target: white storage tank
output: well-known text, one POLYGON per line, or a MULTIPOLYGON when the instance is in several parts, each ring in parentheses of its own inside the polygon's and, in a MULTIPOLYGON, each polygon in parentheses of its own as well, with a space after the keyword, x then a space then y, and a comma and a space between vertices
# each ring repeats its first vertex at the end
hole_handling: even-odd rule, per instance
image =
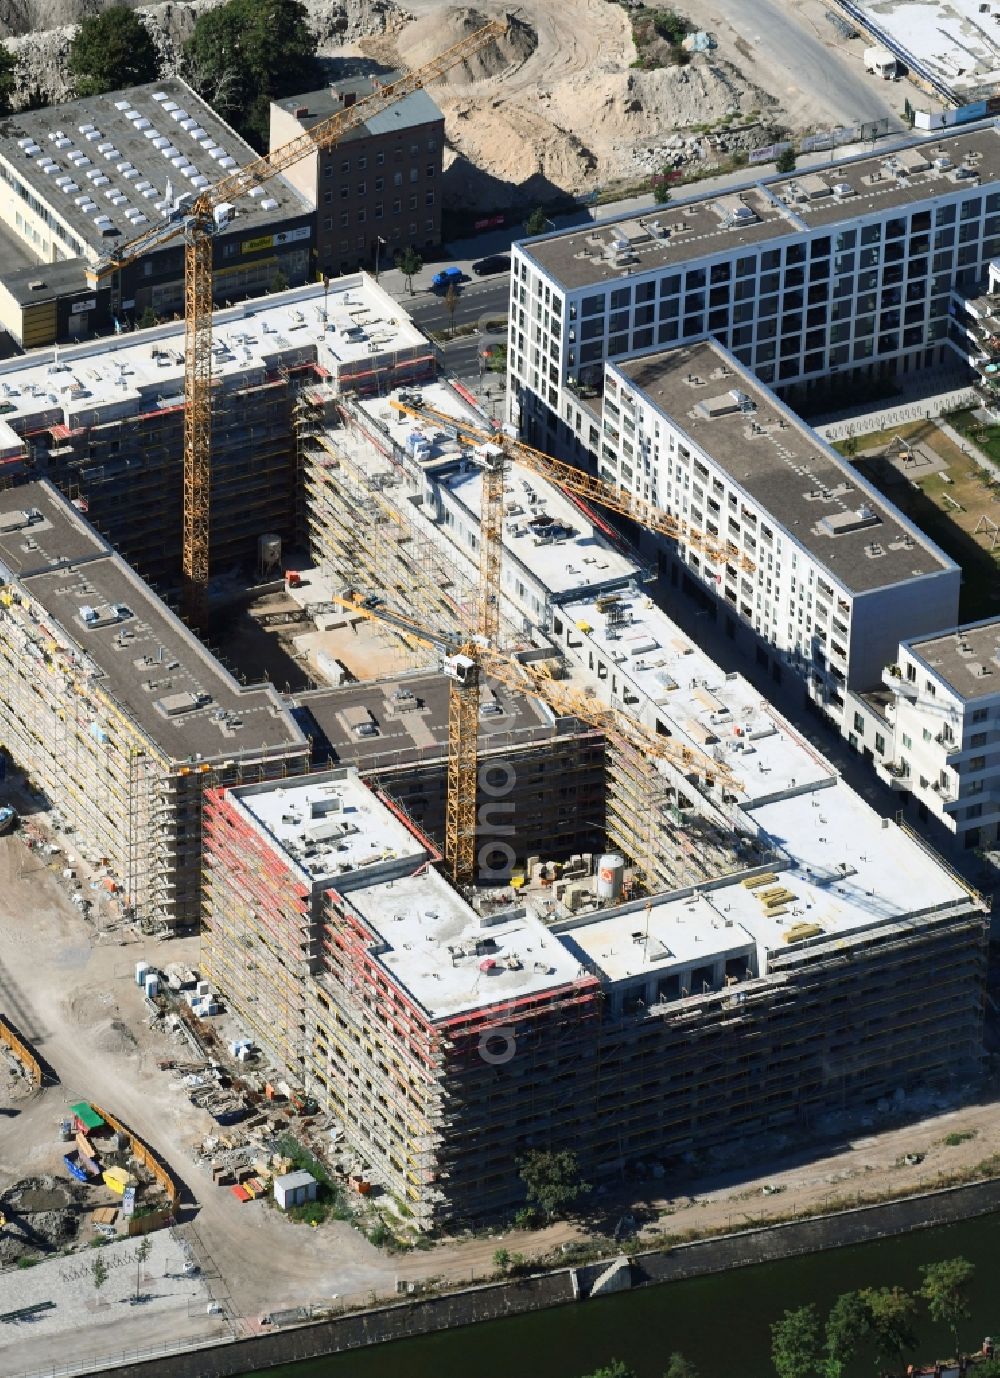
POLYGON ((596 875, 596 893, 601 900, 618 900, 623 893, 625 860, 620 854, 604 854, 598 857, 596 875))

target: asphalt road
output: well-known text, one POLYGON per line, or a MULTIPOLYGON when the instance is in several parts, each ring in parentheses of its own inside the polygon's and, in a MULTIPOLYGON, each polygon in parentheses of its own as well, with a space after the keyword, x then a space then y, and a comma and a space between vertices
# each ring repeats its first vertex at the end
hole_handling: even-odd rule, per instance
MULTIPOLYGON (((893 116, 893 126, 898 128, 901 97, 892 83, 875 83, 866 77, 859 63, 856 72, 852 58, 830 49, 837 36, 831 26, 825 33, 812 22, 825 23, 817 6, 791 0, 712 0, 710 12, 724 19, 749 50, 746 74, 780 97, 793 126, 809 127, 815 124, 850 124, 857 120, 893 116)), ((860 55, 860 45, 853 45, 860 55)))
MULTIPOLYGON (((443 343, 444 369, 447 374, 464 382, 479 379, 480 373, 479 351, 495 343, 503 341, 504 337, 501 333, 493 332, 486 335, 479 334, 464 336, 443 343)), ((499 385, 499 376, 483 370, 486 382, 492 381, 499 385)))
POLYGON ((417 326, 427 332, 444 332, 451 327, 478 323, 483 316, 493 319, 506 318, 509 298, 509 275, 505 273, 480 282, 475 280, 458 285, 458 300, 453 323, 444 304, 444 293, 420 292, 413 298, 401 297, 401 301, 417 326))

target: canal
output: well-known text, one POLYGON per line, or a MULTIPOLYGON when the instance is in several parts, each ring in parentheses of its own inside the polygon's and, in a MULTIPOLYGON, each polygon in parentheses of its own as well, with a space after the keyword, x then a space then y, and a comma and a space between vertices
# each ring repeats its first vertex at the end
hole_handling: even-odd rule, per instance
MULTIPOLYGON (((868 1244, 646 1289, 594 1301, 266 1371, 265 1378, 497 1378, 580 1378, 615 1356, 631 1365, 640 1378, 661 1378, 670 1352, 678 1349, 697 1365, 702 1378, 729 1378, 735 1371, 752 1378, 770 1378, 769 1325, 784 1310, 813 1301, 823 1312, 840 1292, 869 1286, 898 1285, 913 1290, 920 1284, 919 1265, 962 1254, 977 1266, 970 1297, 972 1315, 962 1330, 963 1345, 976 1350, 985 1334, 1000 1335, 1000 1215, 994 1215, 868 1244)), ((918 1328, 920 1361, 948 1355, 951 1347, 946 1330, 931 1324, 921 1311, 918 1328)), ((873 1356, 866 1352, 849 1378, 873 1378, 873 1356)))

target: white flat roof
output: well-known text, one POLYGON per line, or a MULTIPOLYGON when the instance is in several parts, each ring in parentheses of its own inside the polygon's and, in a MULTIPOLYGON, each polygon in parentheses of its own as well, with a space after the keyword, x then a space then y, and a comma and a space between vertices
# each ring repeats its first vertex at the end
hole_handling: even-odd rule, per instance
POLYGON ((729 957, 752 959, 756 945, 752 934, 733 920, 722 916, 711 900, 703 894, 686 894, 682 896, 653 898, 648 905, 631 906, 626 912, 617 910, 573 927, 572 922, 560 926, 560 935, 572 950, 577 950, 588 960, 593 962, 613 984, 646 974, 674 969, 688 969, 729 957))
POLYGON ((386 872, 398 872, 401 863, 417 865, 428 856, 424 846, 360 779, 356 771, 345 769, 286 783, 238 788, 231 793, 313 887, 348 890, 386 872))
POLYGON ((564 986, 585 975, 578 958, 527 907, 487 918, 480 917, 435 869, 430 869, 352 891, 346 898, 357 915, 385 941, 385 951, 373 954, 398 983, 435 1019, 564 986))
MULTIPOLYGON (((596 598, 577 599, 562 606, 562 615, 573 622, 584 645, 576 651, 581 668, 586 662, 586 644, 616 661, 616 674, 641 696, 649 699, 677 738, 727 764, 742 788, 741 801, 746 808, 752 801, 829 782, 836 772, 741 675, 725 672, 647 596, 623 594, 616 600, 625 617, 617 626, 606 611, 598 611, 596 598)), ((588 673, 580 669, 590 682, 602 684, 588 673)))
POLYGON ((976 0, 866 0, 860 0, 859 9, 939 79, 956 90, 970 92, 1000 83, 1000 60, 994 35, 995 13, 976 0))
MULTIPOLYGON (((332 280, 326 298, 326 326, 324 330, 324 288, 320 283, 249 301, 213 315, 213 378, 224 386, 251 386, 275 376, 279 367, 315 362, 335 373, 339 364, 372 359, 376 355, 422 344, 426 341, 392 299, 365 274, 332 280)), ((184 325, 180 322, 70 347, 35 352, 0 363, 0 402, 8 407, 3 420, 18 433, 59 424, 74 428, 183 405, 184 325)))
MULTIPOLYGON (((605 540, 582 510, 556 487, 519 463, 512 463, 505 474, 503 534, 505 551, 519 561, 556 600, 577 589, 600 588, 634 577, 635 563, 605 540), (546 527, 564 532, 558 539, 545 538, 546 527)), ((365 411, 389 426, 398 444, 405 444, 411 435, 418 435, 430 445, 430 454, 421 466, 430 471, 460 461, 468 452, 440 426, 407 418, 405 426, 398 420, 400 414, 392 410, 387 399, 372 399, 363 403, 365 411)), ((426 405, 486 431, 489 425, 449 388, 439 383, 402 391, 418 391, 426 405)), ((478 522, 482 497, 482 474, 476 467, 465 472, 447 475, 441 481, 478 522)))

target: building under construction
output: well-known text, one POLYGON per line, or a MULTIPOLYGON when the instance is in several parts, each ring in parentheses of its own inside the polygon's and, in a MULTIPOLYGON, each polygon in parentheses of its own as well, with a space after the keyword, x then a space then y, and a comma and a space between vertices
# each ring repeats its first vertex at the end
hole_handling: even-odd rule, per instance
POLYGON ((204 785, 284 777, 308 770, 310 745, 271 687, 241 687, 51 484, 42 480, 5 492, 0 526, 0 741, 51 807, 53 821, 73 837, 73 849, 100 872, 108 889, 120 897, 123 910, 149 930, 197 925, 200 913, 200 816, 204 785))
POLYGON ((986 931, 981 902, 904 831, 878 818, 840 781, 815 779, 772 803, 767 829, 800 834, 799 853, 702 886, 548 923, 527 903, 471 906, 435 869, 433 851, 402 812, 368 790, 352 771, 332 771, 301 780, 210 791, 206 812, 205 968, 252 1035, 283 1070, 337 1117, 361 1174, 396 1195, 421 1226, 482 1220, 515 1205, 520 1196, 516 1159, 530 1147, 574 1148, 587 1175, 604 1176, 875 1099, 933 1077, 948 1078, 976 1063, 982 1040, 986 931))
MULTIPOLYGON (((432 377, 435 366, 433 347, 371 278, 359 275, 262 298, 215 314, 213 345, 213 442, 210 564, 213 575, 281 566, 280 545, 299 536, 299 450, 294 423, 295 400, 304 383, 321 384, 335 396, 347 391, 359 395, 432 377)), ((164 589, 177 585, 181 557, 184 333, 180 322, 89 344, 12 359, 0 364, 3 416, 0 425, 0 474, 9 478, 48 477, 87 512, 92 522, 142 575, 164 589)))
MULTIPOLYGON (((508 884, 531 856, 558 862, 576 854, 601 852, 606 844, 606 756, 604 734, 571 718, 555 716, 546 705, 503 684, 487 682, 481 692, 477 802, 477 872, 480 883, 508 884)), ((356 767, 367 783, 389 794, 436 844, 443 845, 445 833, 449 682, 443 674, 416 671, 392 678, 299 693, 294 698, 297 721, 312 741, 314 763, 356 767)))

